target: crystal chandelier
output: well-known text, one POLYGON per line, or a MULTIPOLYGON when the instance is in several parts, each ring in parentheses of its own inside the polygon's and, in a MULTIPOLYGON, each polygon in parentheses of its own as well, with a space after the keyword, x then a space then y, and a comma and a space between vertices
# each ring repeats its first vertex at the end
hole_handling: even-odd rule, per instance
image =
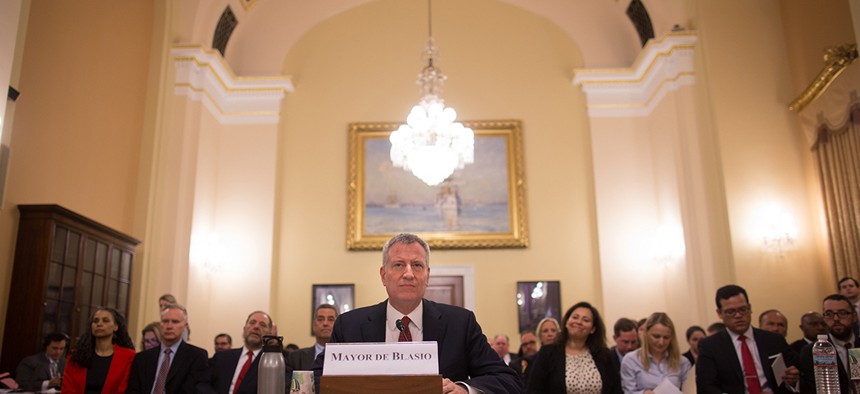
POLYGON ((438 57, 438 50, 432 37, 432 20, 429 0, 428 1, 428 41, 421 58, 427 61, 427 65, 418 76, 419 91, 422 97, 418 104, 413 107, 407 117, 405 125, 402 125, 390 135, 391 148, 390 155, 392 163, 396 166, 410 171, 429 186, 437 185, 450 176, 454 171, 474 162, 474 134, 472 130, 455 121, 456 111, 450 107, 445 107, 441 97, 442 89, 446 76, 434 67, 434 59, 438 57))

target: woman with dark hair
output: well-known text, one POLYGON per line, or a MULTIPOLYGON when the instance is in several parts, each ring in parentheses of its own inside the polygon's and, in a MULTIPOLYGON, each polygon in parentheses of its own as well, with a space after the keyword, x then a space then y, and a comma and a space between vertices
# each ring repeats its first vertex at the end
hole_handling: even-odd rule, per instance
POLYGON ((698 357, 698 342, 707 336, 705 331, 702 327, 698 326, 692 326, 687 329, 686 334, 686 339, 689 345, 689 350, 682 355, 690 361, 691 365, 695 365, 695 363, 698 357))
POLYGON ((558 335, 555 342, 542 347, 538 353, 532 366, 526 393, 591 393, 616 394, 622 392, 620 376, 612 354, 605 342, 606 332, 604 323, 598 311, 589 302, 580 302, 568 309, 563 318, 564 327, 558 335))
POLYGON ((98 307, 91 318, 91 331, 82 335, 78 341, 74 352, 69 356, 62 384, 62 393, 79 393, 83 394, 96 393, 108 394, 113 393, 124 393, 127 385, 131 364, 135 354, 134 345, 128 333, 124 317, 115 309, 103 307, 98 307))
POLYGON ((686 382, 691 365, 687 359, 681 356, 673 322, 665 312, 655 312, 647 320, 645 324, 645 332, 640 348, 627 353, 624 357, 621 364, 621 371, 622 385, 625 393, 634 394, 653 394, 653 390, 666 379, 680 391, 686 382))
POLYGON ((147 350, 155 347, 159 347, 161 343, 160 336, 160 322, 153 322, 144 327, 142 331, 142 338, 141 336, 142 344, 141 351, 147 350))

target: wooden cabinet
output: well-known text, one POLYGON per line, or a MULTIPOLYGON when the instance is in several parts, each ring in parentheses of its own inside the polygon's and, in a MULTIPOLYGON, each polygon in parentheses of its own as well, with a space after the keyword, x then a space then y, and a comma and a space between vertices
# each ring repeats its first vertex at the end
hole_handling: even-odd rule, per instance
POLYGON ((47 333, 58 331, 69 334, 73 343, 80 334, 89 331, 89 317, 97 306, 113 307, 128 317, 133 259, 136 247, 140 241, 57 205, 18 205, 20 215, 13 270, 5 326, 0 371, 14 371, 20 359, 39 351, 42 339, 47 333))

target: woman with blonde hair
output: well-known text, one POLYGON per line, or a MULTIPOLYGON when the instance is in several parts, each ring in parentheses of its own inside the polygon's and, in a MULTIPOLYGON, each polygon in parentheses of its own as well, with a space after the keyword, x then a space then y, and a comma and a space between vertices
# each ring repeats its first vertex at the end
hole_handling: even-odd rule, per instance
POLYGON ((681 390, 691 368, 691 364, 687 358, 681 356, 673 322, 665 312, 655 312, 645 322, 645 331, 640 348, 627 353, 624 357, 621 364, 621 376, 624 393, 653 393, 653 389, 666 380, 681 390))
POLYGON ((160 341, 161 336, 160 333, 160 322, 153 322, 144 327, 142 331, 141 345, 141 351, 160 346, 161 342, 160 341))
POLYGON ((538 324, 536 328, 535 333, 539 340, 541 346, 553 343, 555 340, 560 330, 560 326, 557 320, 553 318, 549 317, 544 317, 538 324))

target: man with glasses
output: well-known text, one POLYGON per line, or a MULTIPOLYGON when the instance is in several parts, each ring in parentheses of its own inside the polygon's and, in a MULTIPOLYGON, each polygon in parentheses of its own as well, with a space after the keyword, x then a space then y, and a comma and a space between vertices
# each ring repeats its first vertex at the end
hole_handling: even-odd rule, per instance
MULTIPOLYGON (((856 324, 857 316, 852 303, 847 297, 839 294, 833 294, 825 298, 823 302, 823 317, 830 331, 829 340, 835 347, 837 351, 837 357, 840 392, 845 393, 853 393, 857 391, 852 390, 849 371, 849 357, 847 349, 851 348, 860 347, 860 342, 854 334, 853 328, 856 324)), ((798 365, 800 372, 800 391, 804 393, 816 391, 812 354, 813 344, 807 344, 799 354, 798 365)))
POLYGON ((742 287, 735 285, 726 285, 717 290, 715 299, 717 308, 716 313, 725 325, 726 329, 703 339, 699 344, 699 357, 696 363, 696 384, 699 393, 744 393, 757 394, 765 392, 782 393, 789 393, 798 381, 799 375, 797 368, 793 366, 787 368, 783 378, 783 385, 778 385, 771 366, 773 359, 781 353, 787 358, 788 345, 784 338, 780 335, 750 327, 752 310, 746 291, 742 287))

